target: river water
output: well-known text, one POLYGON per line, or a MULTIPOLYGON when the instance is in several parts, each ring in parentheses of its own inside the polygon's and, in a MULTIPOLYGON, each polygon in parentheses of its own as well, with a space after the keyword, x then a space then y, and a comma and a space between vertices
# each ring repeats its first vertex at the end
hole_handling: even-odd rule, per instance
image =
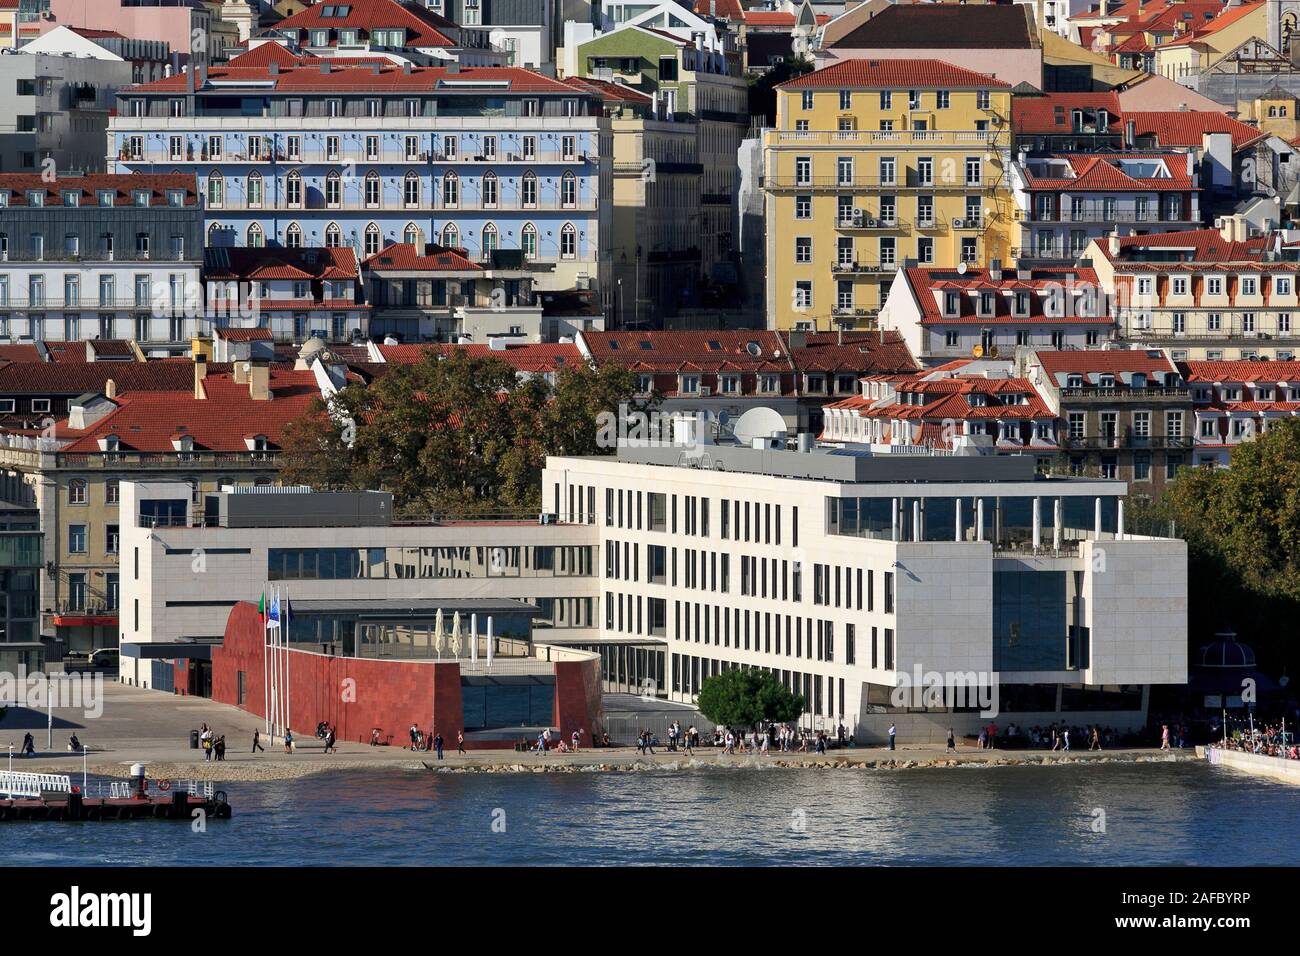
POLYGON ((1300 863, 1300 789, 1200 764, 1177 763, 895 770, 825 770, 733 767, 610 773, 438 774, 423 772, 333 773, 291 781, 224 785, 235 813, 229 821, 210 821, 202 833, 182 822, 7 824, 0 831, 0 861, 6 865, 384 865, 938 865, 1279 865, 1300 863))

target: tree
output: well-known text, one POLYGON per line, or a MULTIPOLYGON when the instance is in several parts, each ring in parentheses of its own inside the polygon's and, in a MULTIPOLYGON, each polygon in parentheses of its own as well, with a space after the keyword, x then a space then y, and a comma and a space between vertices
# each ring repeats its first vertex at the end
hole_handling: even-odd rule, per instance
POLYGON ((731 727, 750 727, 765 721, 785 722, 798 719, 805 709, 803 696, 794 694, 772 675, 764 671, 750 668, 732 668, 703 680, 698 699, 698 706, 703 715, 716 724, 731 727))
POLYGON ((751 78, 748 93, 749 107, 748 111, 751 116, 764 116, 769 126, 775 126, 776 118, 776 86, 810 72, 814 69, 814 63, 804 55, 795 55, 784 60, 756 78, 751 78))
POLYGON ((499 358, 471 356, 467 351, 429 349, 421 363, 391 367, 368 386, 352 383, 325 402, 317 402, 285 431, 280 480, 325 489, 380 489, 393 492, 396 512, 407 515, 536 512, 540 506, 540 470, 548 454, 585 455, 612 452, 597 445, 598 415, 630 400, 636 379, 628 370, 613 366, 593 369, 585 365, 561 368, 552 387, 541 375, 522 378, 499 358))
POLYGON ((1300 661, 1300 646, 1288 638, 1300 613, 1300 419, 1285 419, 1274 422, 1263 434, 1234 448, 1230 468, 1183 468, 1161 497, 1139 513, 1147 520, 1133 529, 1139 532, 1174 533, 1188 541, 1189 613, 1193 649, 1224 626, 1231 626, 1253 645, 1261 665, 1278 672, 1300 661))

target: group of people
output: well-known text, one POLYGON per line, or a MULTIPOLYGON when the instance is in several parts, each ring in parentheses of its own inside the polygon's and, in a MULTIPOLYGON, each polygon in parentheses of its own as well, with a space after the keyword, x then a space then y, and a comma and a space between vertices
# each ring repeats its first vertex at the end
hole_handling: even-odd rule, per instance
MULTIPOLYGON (((217 735, 203 722, 199 735, 199 742, 206 762, 217 761, 224 761, 225 757, 226 745, 224 735, 217 735)), ((80 745, 73 736, 73 742, 76 746, 69 749, 79 749, 80 745)))
MULTIPOLYGON (((445 740, 440 732, 434 732, 426 733, 420 730, 416 724, 412 724, 409 730, 410 746, 411 751, 434 751, 438 760, 444 759, 445 740)), ((464 743, 464 729, 457 731, 457 754, 465 754, 464 743)), ((372 730, 371 746, 379 744, 379 730, 372 730)))
MULTIPOLYGON (((570 734, 569 742, 566 742, 562 734, 558 736, 555 746, 555 753, 575 753, 579 750, 585 730, 580 728, 570 734)), ((549 728, 545 728, 539 733, 535 743, 531 749, 540 755, 546 754, 551 748, 553 737, 549 728)), ((608 746, 607 735, 605 741, 608 746)))
MULTIPOLYGON (((715 727, 713 746, 721 748, 724 754, 730 754, 750 752, 764 754, 770 751, 808 753, 811 746, 815 753, 825 754, 830 746, 831 738, 825 731, 812 732, 785 724, 765 724, 747 731, 728 727, 715 727)), ((840 747, 855 746, 853 735, 847 734, 844 724, 839 724, 835 739, 840 747)))
POLYGON ((1227 749, 1254 754, 1294 760, 1300 759, 1300 748, 1297 744, 1294 732, 1289 730, 1284 731, 1281 725, 1264 724, 1253 729, 1235 731, 1224 739, 1221 745, 1227 749))

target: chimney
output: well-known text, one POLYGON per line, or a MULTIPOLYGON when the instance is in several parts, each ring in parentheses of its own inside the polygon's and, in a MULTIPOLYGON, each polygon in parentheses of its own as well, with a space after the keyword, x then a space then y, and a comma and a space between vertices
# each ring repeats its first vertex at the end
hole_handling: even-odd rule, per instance
POLYGON ((1134 145, 1136 137, 1136 122, 1132 120, 1125 121, 1124 134, 1124 146, 1131 149, 1134 145))
POLYGON ((1108 237, 1108 248, 1110 256, 1118 256, 1120 249, 1119 237, 1117 232, 1111 232, 1108 237))
POLYGON ((236 384, 247 384, 249 379, 249 362, 246 360, 236 360, 233 364, 233 379, 236 384))
POLYGON ((114 379, 106 379, 104 393, 105 397, 110 400, 115 400, 117 393, 117 387, 114 379))
POLYGON ((206 399, 206 394, 205 381, 207 374, 207 367, 206 356, 197 353, 194 357, 193 398, 197 400, 202 400, 206 399))
POLYGON ((788 349, 793 350, 802 349, 806 347, 806 333, 802 331, 792 331, 788 332, 788 349))
POLYGON ((990 280, 994 282, 1002 282, 1002 263, 1000 258, 995 258, 990 261, 989 276, 990 280))
POLYGON ((458 74, 460 70, 460 65, 458 61, 450 61, 446 66, 446 72, 449 74, 458 74))
POLYGON ((254 360, 249 363, 249 380, 250 398, 255 401, 266 401, 272 398, 269 382, 270 376, 270 371, 268 362, 264 360, 254 360))
POLYGON ((279 74, 279 63, 272 61, 268 66, 268 75, 275 76, 279 74))

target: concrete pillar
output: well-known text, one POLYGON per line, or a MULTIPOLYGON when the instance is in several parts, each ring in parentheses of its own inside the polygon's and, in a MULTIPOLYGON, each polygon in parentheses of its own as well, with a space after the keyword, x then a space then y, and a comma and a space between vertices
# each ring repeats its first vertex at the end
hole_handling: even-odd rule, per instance
POLYGON ((984 499, 981 497, 976 499, 976 541, 981 543, 984 539, 984 499))
POLYGON ((913 499, 912 506, 912 540, 918 543, 921 539, 921 522, 920 499, 913 499))
POLYGON ((894 497, 891 502, 891 540, 897 543, 900 539, 900 498, 894 497))
POLYGON ((955 501, 955 525, 954 540, 960 542, 964 540, 963 531, 963 499, 959 497, 955 501))
POLYGON ((1123 498, 1117 498, 1117 538, 1122 538, 1125 533, 1125 503, 1123 498))
POLYGON ((1063 505, 1061 497, 1057 497, 1054 501, 1054 512, 1053 549, 1059 551, 1062 543, 1063 525, 1063 505))
POLYGON ((1099 496, 1095 498, 1095 529, 1094 538, 1100 540, 1102 532, 1102 498, 1099 496))
POLYGON ((1041 546, 1041 533, 1042 529, 1041 514, 1041 496, 1034 496, 1032 504, 1032 531, 1033 547, 1036 552, 1041 546))

